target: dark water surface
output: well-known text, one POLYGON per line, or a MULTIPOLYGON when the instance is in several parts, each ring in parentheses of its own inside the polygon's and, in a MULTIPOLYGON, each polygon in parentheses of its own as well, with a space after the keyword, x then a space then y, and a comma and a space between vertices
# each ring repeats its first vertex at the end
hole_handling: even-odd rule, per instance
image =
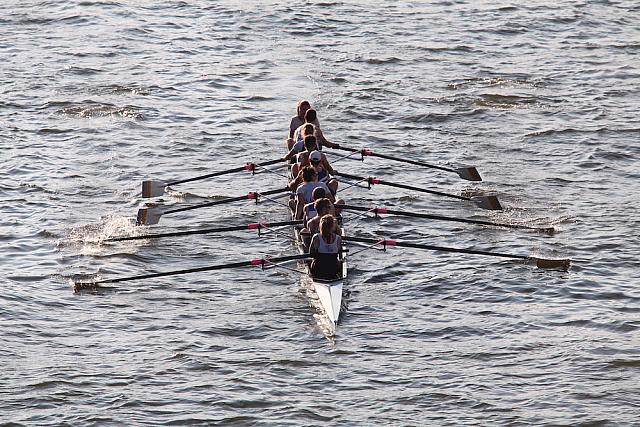
MULTIPOLYGON (((543 2, 362 2, 199 1, 141 2, 125 1, 7 1, 0 6, 0 214, 0 422, 9 425, 640 425, 640 284, 638 215, 640 135, 640 8, 635 1, 543 2), (475 165, 485 180, 475 183, 431 169, 371 158, 363 162, 337 159, 345 153, 327 150, 337 169, 457 194, 497 194, 506 210, 492 213, 463 201, 388 187, 351 188, 340 194, 352 204, 372 205, 485 220, 556 228, 554 234, 387 216, 376 220, 345 214, 350 235, 402 237, 435 245, 573 260, 567 272, 491 257, 391 248, 385 252, 366 250, 352 256, 346 311, 334 338, 327 338, 309 291, 295 271, 252 268, 139 280, 75 294, 67 279, 79 276, 109 278, 189 268, 294 252, 287 230, 261 237, 245 232, 110 244, 96 243, 107 237, 148 232, 134 226, 142 179, 185 178, 281 156, 288 122, 300 98, 308 98, 318 110, 324 133, 334 142, 378 150, 441 166, 475 165)), ((151 231, 162 232, 287 219, 285 207, 266 201, 223 205, 165 216, 151 231)), ((247 173, 180 185, 162 198, 164 204, 179 206, 283 186, 282 169, 252 177, 247 173)))

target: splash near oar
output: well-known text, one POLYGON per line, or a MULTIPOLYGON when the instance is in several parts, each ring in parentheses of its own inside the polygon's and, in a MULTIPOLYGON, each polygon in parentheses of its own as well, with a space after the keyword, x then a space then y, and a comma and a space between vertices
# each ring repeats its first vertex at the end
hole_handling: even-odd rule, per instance
POLYGON ((424 162, 404 158, 396 157, 381 153, 368 149, 358 149, 341 146, 332 148, 361 154, 363 161, 365 156, 371 156, 400 162, 449 172, 456 173, 461 178, 470 181, 482 181, 482 178, 476 168, 472 166, 468 167, 451 168, 442 166, 435 165, 424 162))
POLYGON ((570 259, 547 259, 531 256, 504 253, 482 250, 478 250, 458 248, 446 247, 408 242, 404 242, 393 239, 375 239, 350 236, 344 238, 348 241, 373 244, 385 247, 393 246, 420 249, 443 252, 471 254, 522 260, 526 262, 530 262, 535 263, 538 268, 553 268, 567 270, 570 265, 570 259))
POLYGON ((245 171, 255 172, 256 168, 272 165, 281 162, 281 158, 258 163, 249 162, 242 166, 194 177, 167 182, 159 180, 146 180, 142 182, 142 198, 149 198, 158 197, 163 195, 166 187, 194 181, 207 179, 228 174, 245 171))
POLYGON ((370 187, 377 184, 383 185, 425 193, 461 200, 470 201, 474 203, 481 208, 489 210, 502 210, 502 207, 496 196, 475 196, 469 197, 452 194, 423 188, 404 184, 391 182, 379 179, 375 177, 363 177, 340 172, 335 175, 363 182, 367 182, 370 187))

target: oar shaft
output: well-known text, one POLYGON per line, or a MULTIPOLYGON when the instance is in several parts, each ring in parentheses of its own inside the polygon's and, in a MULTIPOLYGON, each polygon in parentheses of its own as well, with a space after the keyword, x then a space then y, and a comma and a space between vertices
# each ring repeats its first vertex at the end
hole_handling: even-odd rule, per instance
POLYGON ((339 205, 340 209, 367 212, 371 212, 377 214, 385 214, 429 219, 445 221, 467 223, 472 224, 493 226, 522 229, 527 229, 541 231, 547 231, 550 229, 544 229, 522 225, 502 223, 497 223, 488 221, 451 217, 439 215, 405 211, 394 210, 385 208, 371 208, 349 205, 339 205))
POLYGON ((248 163, 244 166, 233 168, 226 170, 214 172, 207 174, 199 176, 186 179, 178 180, 167 183, 168 186, 174 185, 200 180, 211 178, 237 172, 246 171, 251 171, 255 169, 255 167, 272 165, 282 161, 280 158, 256 164, 252 163, 248 163))
POLYGON ((351 179, 362 181, 367 181, 370 185, 375 184, 385 185, 393 187, 437 195, 469 201, 471 199, 467 197, 422 188, 399 183, 390 182, 382 180, 372 177, 362 177, 340 172, 336 172, 336 175, 351 179))
POLYGON ((414 160, 404 158, 396 157, 373 151, 368 149, 357 149, 348 147, 341 146, 335 148, 337 149, 345 151, 361 153, 364 156, 371 156, 415 165, 420 166, 436 169, 444 171, 457 173, 457 171, 451 168, 435 165, 430 164, 414 160))
POLYGON ((367 155, 385 159, 390 160, 421 166, 444 171, 457 173, 454 169, 441 166, 429 164, 409 159, 400 158, 391 156, 377 152, 369 151, 367 155))
POLYGON ((80 282, 76 285, 94 285, 108 283, 113 283, 162 277, 176 275, 188 274, 192 273, 236 268, 248 266, 267 265, 275 263, 284 262, 292 260, 310 258, 310 254, 306 253, 302 254, 270 258, 268 257, 226 264, 217 265, 188 269, 160 272, 134 276, 116 278, 103 280, 92 282, 80 282))
POLYGON ((136 240, 142 240, 160 238, 185 236, 190 235, 211 234, 219 232, 226 232, 235 231, 250 230, 273 227, 302 224, 303 220, 296 220, 294 221, 285 221, 266 223, 254 223, 238 226, 221 227, 196 230, 187 230, 187 231, 145 235, 116 237, 104 240, 107 242, 112 242, 136 240))
POLYGON ((214 206, 222 204, 245 200, 257 199, 261 196, 265 196, 285 192, 291 190, 288 188, 282 188, 280 189, 271 190, 263 192, 252 192, 242 196, 232 197, 205 203, 196 205, 183 207, 165 211, 162 213, 164 214, 181 212, 195 209, 214 206))
POLYGON ((466 249, 446 247, 398 241, 389 239, 377 239, 363 238, 351 236, 345 236, 342 240, 373 244, 378 243, 387 246, 394 246, 429 250, 436 251, 471 254, 508 258, 528 260, 533 258, 526 256, 494 252, 490 251, 466 249))

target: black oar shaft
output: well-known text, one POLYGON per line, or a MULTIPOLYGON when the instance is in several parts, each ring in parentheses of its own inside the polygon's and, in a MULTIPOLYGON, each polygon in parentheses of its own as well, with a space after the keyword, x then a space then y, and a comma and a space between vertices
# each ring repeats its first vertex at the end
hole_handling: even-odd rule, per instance
POLYGON ((281 158, 268 161, 257 164, 252 163, 248 163, 244 166, 233 168, 226 170, 214 172, 207 174, 199 176, 186 179, 178 180, 167 183, 168 186, 174 185, 200 180, 206 179, 232 173, 244 171, 251 171, 255 169, 255 167, 272 165, 281 162, 281 158))
POLYGON ((376 152, 369 151, 366 155, 382 158, 384 159, 397 161, 415 165, 420 166, 427 167, 444 171, 457 173, 454 169, 441 166, 429 164, 409 159, 400 158, 376 152))
POLYGON ((446 247, 407 242, 401 242, 389 239, 377 239, 363 238, 352 236, 344 236, 343 240, 386 246, 393 246, 422 249, 444 252, 471 254, 522 260, 529 262, 534 262, 538 268, 559 268, 566 271, 569 267, 571 263, 570 259, 545 259, 532 256, 519 255, 481 250, 466 249, 446 247))
POLYGON ((363 238, 352 236, 345 236, 342 240, 374 244, 378 243, 382 245, 422 249, 436 251, 459 253, 482 255, 527 260, 532 258, 528 256, 509 254, 482 250, 464 249, 422 244, 407 242, 402 242, 390 239, 377 239, 363 238))
POLYGON ((294 221, 285 221, 266 223, 254 223, 238 226, 233 226, 184 231, 167 233, 117 237, 105 239, 106 242, 113 242, 150 239, 170 237, 175 237, 191 235, 210 234, 221 232, 226 232, 248 230, 282 226, 302 224, 303 220, 296 220, 294 221))
POLYGON ((128 281, 138 280, 193 273, 218 270, 260 265, 262 266, 299 259, 311 258, 311 255, 307 253, 295 255, 269 258, 269 257, 219 265, 207 266, 203 267, 171 271, 152 273, 141 275, 109 279, 92 282, 79 282, 75 285, 95 285, 107 283, 116 283, 128 281))
POLYGON ((437 195, 454 198, 467 201, 471 200, 470 198, 453 194, 446 193, 422 188, 399 183, 395 183, 382 180, 372 177, 362 177, 340 172, 336 172, 336 175, 355 180, 362 181, 367 181, 370 185, 375 184, 385 185, 393 187, 437 195))
POLYGON ((223 204, 246 200, 256 199, 262 196, 273 195, 291 190, 288 188, 282 188, 280 189, 271 190, 263 192, 252 192, 242 196, 232 197, 205 203, 196 205, 189 206, 168 210, 163 212, 163 214, 174 213, 180 212, 223 204))
POLYGON ((360 153, 364 156, 372 156, 382 158, 389 160, 397 161, 420 166, 451 172, 458 173, 455 169, 430 164, 414 160, 391 156, 370 150, 366 149, 359 149, 348 147, 341 146, 336 149, 356 153, 360 153))
POLYGON ((552 228, 540 228, 522 225, 490 222, 490 221, 466 219, 439 215, 405 211, 394 210, 385 208, 372 208, 349 205, 339 205, 340 209, 367 212, 371 212, 377 214, 385 214, 402 216, 437 220, 454 222, 503 227, 510 228, 527 229, 547 232, 554 229, 552 228))

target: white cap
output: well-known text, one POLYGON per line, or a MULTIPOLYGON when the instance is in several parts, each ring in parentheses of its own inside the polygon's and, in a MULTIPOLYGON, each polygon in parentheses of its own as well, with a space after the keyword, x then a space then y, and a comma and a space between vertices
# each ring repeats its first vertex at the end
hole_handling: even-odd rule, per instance
POLYGON ((319 151, 315 150, 311 152, 309 156, 310 161, 319 161, 322 159, 322 155, 319 151))

